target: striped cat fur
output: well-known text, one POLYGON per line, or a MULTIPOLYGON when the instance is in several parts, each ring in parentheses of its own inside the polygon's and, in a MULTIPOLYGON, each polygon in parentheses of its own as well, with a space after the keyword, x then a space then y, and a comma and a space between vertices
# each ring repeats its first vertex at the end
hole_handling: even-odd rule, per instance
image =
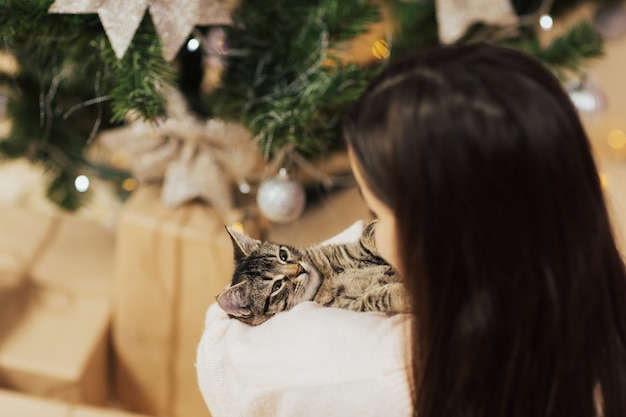
POLYGON ((357 311, 373 311, 393 314, 410 312, 409 295, 394 269, 378 255, 375 245, 374 234, 376 222, 371 222, 365 226, 359 240, 350 243, 312 246, 304 249, 299 249, 292 246, 257 240, 227 227, 233 243, 235 267, 231 285, 217 296, 217 302, 230 316, 250 325, 259 325, 278 313, 285 311, 304 301, 314 301, 323 306, 342 308, 357 311))

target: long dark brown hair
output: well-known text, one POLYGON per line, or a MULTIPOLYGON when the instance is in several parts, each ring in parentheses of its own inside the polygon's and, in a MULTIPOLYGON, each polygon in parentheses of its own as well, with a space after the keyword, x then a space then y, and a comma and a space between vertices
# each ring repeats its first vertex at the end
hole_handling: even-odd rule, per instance
POLYGON ((345 136, 362 168, 368 187, 396 214, 398 244, 402 273, 413 295, 417 326, 412 337, 414 364, 411 379, 415 387, 415 414, 421 417, 465 416, 470 417, 591 417, 602 411, 606 417, 626 417, 626 270, 614 240, 599 179, 589 143, 574 106, 556 78, 543 64, 519 51, 485 44, 439 48, 390 64, 368 87, 344 120, 345 136))

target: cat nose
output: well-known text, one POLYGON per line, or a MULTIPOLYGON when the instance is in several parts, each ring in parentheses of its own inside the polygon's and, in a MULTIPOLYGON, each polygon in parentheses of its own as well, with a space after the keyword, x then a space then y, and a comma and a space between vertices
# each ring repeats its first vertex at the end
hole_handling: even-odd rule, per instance
POLYGON ((306 271, 304 269, 300 263, 297 264, 296 276, 298 276, 306 271))

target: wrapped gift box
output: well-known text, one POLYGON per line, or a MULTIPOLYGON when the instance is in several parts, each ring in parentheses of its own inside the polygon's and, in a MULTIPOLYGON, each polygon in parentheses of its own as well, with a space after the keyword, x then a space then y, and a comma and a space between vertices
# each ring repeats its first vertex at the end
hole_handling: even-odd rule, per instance
POLYGON ((68 290, 40 288, 32 294, 34 298, 16 326, 4 337, 0 346, 0 386, 47 397, 70 401, 97 404, 104 404, 108 398, 107 379, 107 340, 110 322, 110 305, 108 301, 78 295, 68 290))
POLYGON ((2 415, 8 417, 142 417, 141 415, 113 409, 84 406, 52 400, 40 398, 6 390, 0 390, 0 410, 2 410, 2 415))
POLYGON ((38 283, 72 289, 84 294, 91 295, 107 299, 111 297, 114 267, 113 263, 115 234, 113 230, 98 224, 72 215, 54 212, 41 212, 8 205, 0 205, 0 252, 7 252, 11 255, 17 255, 22 261, 33 263, 29 269, 30 274, 38 283))
POLYGON ((113 341, 116 358, 116 383, 118 400, 128 409, 140 412, 174 417, 193 416, 200 417, 209 415, 198 388, 194 364, 197 346, 201 335, 206 309, 229 283, 233 272, 233 255, 231 241, 223 225, 233 223, 241 214, 238 210, 218 211, 202 203, 191 203, 172 208, 161 205, 159 188, 142 186, 133 193, 122 211, 117 228, 113 332, 113 341))
POLYGON ((108 353, 110 337, 112 269, 114 235, 111 230, 66 214, 34 212, 11 206, 0 206, 0 272, 4 280, 0 286, 1 295, 6 296, 13 287, 7 286, 6 277, 14 274, 18 282, 27 282, 27 291, 23 291, 16 285, 17 290, 7 297, 19 297, 21 303, 15 303, 10 310, 6 303, 0 306, 1 321, 0 332, 0 386, 56 399, 102 405, 108 398, 108 353))

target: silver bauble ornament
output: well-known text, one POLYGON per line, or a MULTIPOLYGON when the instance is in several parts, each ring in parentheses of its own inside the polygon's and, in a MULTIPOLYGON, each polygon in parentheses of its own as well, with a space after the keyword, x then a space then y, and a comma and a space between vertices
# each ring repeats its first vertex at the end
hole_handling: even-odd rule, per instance
POLYGON ((306 195, 303 187, 299 182, 289 179, 286 171, 283 167, 279 172, 278 176, 263 182, 258 190, 256 199, 260 210, 266 218, 275 223, 288 223, 297 220, 304 210, 306 202, 306 195))
POLYGON ((606 97, 602 90, 595 84, 586 80, 581 81, 583 82, 573 83, 567 86, 567 92, 575 106, 581 114, 592 115, 599 115, 605 112, 607 106, 606 97))

